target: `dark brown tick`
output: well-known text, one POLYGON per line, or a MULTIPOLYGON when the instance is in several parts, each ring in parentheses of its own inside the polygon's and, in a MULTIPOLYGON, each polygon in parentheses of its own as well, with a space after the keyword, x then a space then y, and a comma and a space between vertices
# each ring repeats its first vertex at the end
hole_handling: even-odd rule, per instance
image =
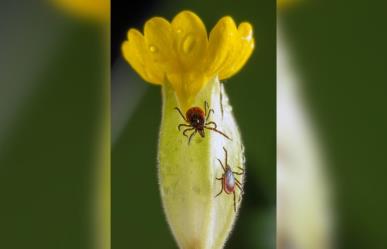
MULTIPOLYGON (((228 163, 228 155, 227 151, 223 146, 223 149, 225 153, 225 165, 223 164, 221 160, 217 159, 221 165, 224 172, 220 178, 215 178, 220 181, 221 181, 222 190, 215 196, 215 198, 219 196, 223 191, 227 194, 233 194, 234 206, 234 212, 236 212, 236 197, 235 193, 236 187, 241 191, 241 195, 243 193, 242 186, 241 182, 237 179, 236 179, 235 175, 243 175, 244 173, 244 169, 240 167, 238 167, 241 171, 242 172, 237 172, 233 171, 228 163)), ((239 201, 240 201, 241 196, 240 194, 238 202, 239 201)))
POLYGON ((217 124, 212 121, 208 121, 211 113, 215 113, 213 109, 209 108, 207 101, 204 101, 204 111, 199 107, 193 107, 187 110, 185 117, 178 107, 175 107, 186 123, 180 124, 178 125, 178 129, 180 132, 181 127, 188 127, 183 131, 183 135, 188 138, 188 145, 193 137, 196 133, 199 133, 201 137, 205 137, 204 129, 212 130, 220 134, 229 139, 231 139, 227 135, 217 129, 217 124), (193 131, 189 137, 189 139, 186 133, 190 131, 193 131))

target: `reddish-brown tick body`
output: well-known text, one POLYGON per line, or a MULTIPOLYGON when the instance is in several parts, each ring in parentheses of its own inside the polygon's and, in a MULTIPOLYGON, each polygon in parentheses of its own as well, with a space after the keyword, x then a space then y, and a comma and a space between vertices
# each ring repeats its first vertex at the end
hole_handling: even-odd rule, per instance
POLYGON ((205 112, 199 107, 191 107, 186 113, 186 120, 188 120, 191 126, 199 133, 201 137, 204 137, 205 136, 204 132, 205 120, 205 112))
MULTIPOLYGON (((221 181, 222 185, 222 189, 221 190, 215 197, 219 196, 223 191, 227 194, 233 194, 234 204, 234 210, 236 213, 236 205, 235 194, 236 186, 241 191, 241 195, 243 193, 242 186, 241 182, 237 179, 236 179, 235 175, 244 175, 244 169, 240 167, 238 167, 241 171, 242 172, 237 172, 233 171, 228 163, 228 158, 227 151, 223 146, 223 149, 225 153, 225 164, 223 164, 221 160, 217 159, 221 165, 224 172, 220 178, 215 178, 220 181, 221 181)), ((240 194, 239 201, 240 201, 241 196, 240 194)))
POLYGON ((186 133, 190 131, 193 131, 189 137, 188 142, 189 144, 194 134, 199 133, 201 137, 205 137, 204 129, 212 130, 220 134, 229 139, 231 139, 227 135, 217 129, 217 124, 212 121, 208 121, 212 111, 214 114, 214 110, 209 108, 208 104, 205 100, 204 106, 205 105, 204 111, 199 107, 193 107, 187 110, 185 117, 180 109, 176 106, 175 108, 186 122, 178 125, 178 129, 180 132, 181 127, 187 127, 183 132, 184 136, 188 137, 186 133), (209 126, 212 125, 213 127, 209 126))

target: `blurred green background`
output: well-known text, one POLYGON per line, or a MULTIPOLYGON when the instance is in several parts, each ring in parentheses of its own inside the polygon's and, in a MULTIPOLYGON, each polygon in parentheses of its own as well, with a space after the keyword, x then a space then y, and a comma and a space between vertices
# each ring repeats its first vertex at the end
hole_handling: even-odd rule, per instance
POLYGON ((161 116, 161 87, 149 85, 140 79, 124 61, 119 52, 121 43, 125 40, 128 29, 135 27, 141 31, 147 18, 155 16, 162 16, 170 20, 180 11, 186 9, 192 10, 201 17, 209 32, 218 20, 225 15, 231 15, 237 23, 248 21, 253 24, 256 49, 244 68, 235 76, 228 80, 225 84, 246 148, 247 168, 246 192, 235 227, 225 248, 265 248, 270 249, 275 248, 276 217, 275 213, 276 199, 276 45, 276 2, 270 1, 144 1, 144 6, 136 9, 121 1, 112 0, 112 134, 113 138, 112 155, 112 244, 113 248, 177 248, 163 213, 158 185, 157 170, 157 155, 158 135, 161 116))
MULTIPOLYGON (((148 18, 159 15, 170 19, 182 9, 191 9, 201 16, 209 31, 223 15, 232 15, 237 22, 250 21, 255 28, 256 50, 242 71, 226 82, 226 88, 245 142, 247 162, 246 193, 239 218, 225 248, 275 248, 276 212, 276 129, 276 22, 281 25, 296 69, 311 117, 318 126, 319 137, 328 159, 327 169, 335 194, 334 207, 338 248, 386 248, 385 236, 387 229, 386 215, 387 205, 385 190, 387 125, 386 110, 387 77, 386 70, 386 3, 343 1, 302 1, 279 12, 277 21, 275 1, 129 1, 122 6, 114 0, 112 8, 112 42, 111 46, 112 84, 111 114, 112 122, 112 246, 116 248, 177 248, 164 217, 157 183, 157 138, 161 115, 160 88, 144 83, 121 58, 119 48, 129 28, 136 27, 140 29, 148 18)), ((109 35, 105 26, 109 23, 80 19, 50 5, 45 1, 0 1, 0 248, 98 248, 95 241, 96 220, 94 214, 95 175, 99 169, 100 147, 105 145, 105 151, 109 151, 110 143, 101 143, 101 123, 106 114, 107 98, 109 35)))
POLYGON ((280 26, 285 35, 287 45, 295 62, 295 68, 301 79, 301 88, 306 98, 307 107, 318 128, 320 138, 327 157, 327 171, 333 184, 334 196, 333 206, 335 215, 335 225, 334 236, 337 242, 337 248, 387 248, 386 235, 387 229, 386 214, 387 206, 385 177, 387 173, 386 155, 387 141, 386 133, 387 121, 386 110, 387 76, 386 71, 387 45, 386 20, 386 3, 381 1, 362 2, 358 1, 298 1, 300 3, 278 12, 280 26))
MULTIPOLYGON (((108 34, 101 23, 91 22, 79 19, 46 2, 36 1, 22 1, 12 2, 2 1, 0 7, 1 24, 0 61, 1 68, 0 79, 0 235, 0 248, 97 248, 95 240, 96 220, 94 216, 95 194, 98 183, 95 178, 99 170, 102 117, 106 116, 108 72, 108 39, 104 39, 108 34)), ((110 145, 107 141, 105 149, 108 153, 110 145)))

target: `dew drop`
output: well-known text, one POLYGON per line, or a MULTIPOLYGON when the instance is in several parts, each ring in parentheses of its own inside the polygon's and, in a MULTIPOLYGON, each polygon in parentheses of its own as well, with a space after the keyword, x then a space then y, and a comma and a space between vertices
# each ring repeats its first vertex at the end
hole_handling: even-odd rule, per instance
POLYGON ((251 41, 252 39, 252 32, 249 33, 244 35, 243 38, 244 40, 251 41))
POLYGON ((150 45, 149 48, 150 52, 155 53, 158 51, 157 47, 153 45, 150 45))
POLYGON ((241 23, 238 29, 238 30, 242 37, 242 39, 249 41, 251 40, 253 35, 253 31, 250 25, 246 23, 241 23))
POLYGON ((195 41, 196 43, 194 36, 190 35, 189 35, 184 39, 183 44, 183 50, 186 54, 187 53, 191 52, 195 45, 195 41))

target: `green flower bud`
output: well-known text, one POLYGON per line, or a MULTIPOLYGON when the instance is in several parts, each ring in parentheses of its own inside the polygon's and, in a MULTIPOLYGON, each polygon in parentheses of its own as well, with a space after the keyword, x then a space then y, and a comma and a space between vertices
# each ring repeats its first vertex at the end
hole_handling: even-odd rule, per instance
MULTIPOLYGON (((204 102, 208 102, 209 108, 213 109, 206 123, 211 121, 217 124, 217 130, 227 135, 229 139, 214 130, 204 129, 205 137, 201 137, 199 133, 194 134, 190 143, 188 143, 188 138, 195 129, 186 131, 187 137, 182 134, 184 130, 191 127, 182 127, 181 131, 178 130, 178 124, 188 124, 174 107, 179 107, 178 99, 175 92, 169 84, 162 85, 163 106, 159 145, 159 177, 161 197, 167 219, 173 234, 178 244, 181 249, 217 249, 222 248, 233 227, 241 201, 244 178, 244 148, 241 141, 241 137, 223 86, 216 77, 201 90, 195 99, 193 106, 199 107, 204 111, 206 110, 204 102), (233 193, 223 187, 224 170, 218 159, 226 168, 225 155, 225 150, 228 155, 227 163, 231 170, 240 174, 231 174, 240 184, 240 188, 236 185, 233 193)), ((228 177, 229 186, 224 187, 232 187, 232 178, 228 177)), ((182 110, 183 114, 188 110, 182 110)))

